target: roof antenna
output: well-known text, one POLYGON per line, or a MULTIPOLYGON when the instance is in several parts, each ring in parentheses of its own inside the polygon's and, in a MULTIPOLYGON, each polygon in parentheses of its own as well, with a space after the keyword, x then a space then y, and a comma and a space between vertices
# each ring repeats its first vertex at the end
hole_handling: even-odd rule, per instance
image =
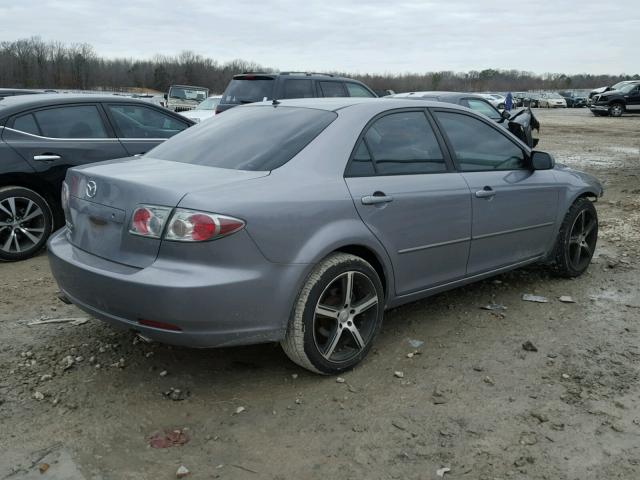
POLYGON ((274 98, 272 101, 272 106, 276 107, 277 106, 281 103, 282 102, 280 102, 276 99, 274 98))

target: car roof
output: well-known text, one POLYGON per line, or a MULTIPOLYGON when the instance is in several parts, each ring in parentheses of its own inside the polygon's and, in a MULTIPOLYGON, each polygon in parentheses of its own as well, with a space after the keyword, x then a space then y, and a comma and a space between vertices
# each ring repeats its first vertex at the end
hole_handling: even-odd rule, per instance
POLYGON ((458 99, 463 98, 474 98, 485 99, 485 97, 477 93, 467 92, 434 91, 418 91, 414 92, 410 92, 391 95, 385 98, 396 98, 409 99, 407 98, 419 99, 423 97, 452 98, 458 99))
MULTIPOLYGON (((380 112, 397 108, 408 108, 408 103, 405 98, 393 98, 389 97, 383 98, 353 97, 341 97, 323 98, 316 98, 296 99, 278 100, 277 106, 307 108, 316 109, 336 112, 343 109, 350 108, 363 108, 368 110, 373 113, 380 112)), ((445 105, 441 102, 429 100, 423 100, 419 98, 415 98, 411 105, 416 106, 447 108, 452 108, 470 111, 469 109, 453 104, 447 104, 445 105)), ((271 101, 266 101, 243 105, 235 108, 245 108, 253 106, 272 106, 275 104, 271 101)))
POLYGON ((151 102, 126 96, 112 95, 86 94, 46 93, 40 94, 20 95, 3 98, 0 102, 0 117, 4 117, 28 109, 44 106, 50 106, 79 103, 107 102, 112 103, 138 103, 146 105, 154 105, 151 102))

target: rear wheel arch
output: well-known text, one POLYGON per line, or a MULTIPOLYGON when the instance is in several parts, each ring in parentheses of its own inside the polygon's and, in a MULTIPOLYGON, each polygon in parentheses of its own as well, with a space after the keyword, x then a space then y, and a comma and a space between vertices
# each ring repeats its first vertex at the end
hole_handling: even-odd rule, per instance
POLYGON ((38 179, 32 175, 11 174, 0 175, 0 188, 9 187, 16 187, 28 189, 33 191, 45 199, 52 211, 53 215, 53 219, 56 226, 61 226, 64 221, 64 215, 62 211, 59 199, 60 193, 55 191, 55 187, 45 182, 38 179))
POLYGON ((388 299, 393 286, 389 283, 392 278, 387 271, 387 268, 382 260, 374 250, 366 246, 357 244, 350 244, 338 248, 332 251, 329 255, 340 252, 350 254, 361 258, 370 264, 374 269, 378 275, 382 284, 385 298, 388 299))

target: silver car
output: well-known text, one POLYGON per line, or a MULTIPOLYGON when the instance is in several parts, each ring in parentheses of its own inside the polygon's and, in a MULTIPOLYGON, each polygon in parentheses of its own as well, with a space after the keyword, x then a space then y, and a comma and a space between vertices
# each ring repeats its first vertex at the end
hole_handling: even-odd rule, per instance
POLYGON ((534 262, 546 262, 564 277, 574 277, 586 271, 596 246, 598 223, 593 201, 603 193, 595 178, 555 163, 549 154, 532 150, 491 120, 468 109, 440 102, 345 98, 264 102, 235 108, 183 132, 141 157, 77 167, 69 170, 62 192, 67 225, 49 240, 49 255, 53 273, 63 294, 76 305, 102 320, 166 343, 198 347, 215 347, 279 341, 291 360, 312 371, 330 375, 351 368, 365 357, 381 327, 384 310, 534 262))

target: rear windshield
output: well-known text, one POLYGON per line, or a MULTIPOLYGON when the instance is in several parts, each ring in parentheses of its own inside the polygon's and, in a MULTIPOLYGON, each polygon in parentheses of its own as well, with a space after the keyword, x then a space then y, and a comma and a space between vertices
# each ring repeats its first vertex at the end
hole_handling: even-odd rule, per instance
POLYGON ((233 79, 227 87, 222 98, 221 103, 226 104, 242 104, 262 101, 266 99, 271 101, 273 93, 274 79, 269 77, 258 77, 250 79, 233 79))
POLYGON ((191 128, 161 144, 146 154, 150 157, 166 160, 223 168, 254 171, 269 171, 281 166, 290 160, 326 128, 338 115, 334 112, 306 108, 262 106, 250 106, 229 110, 191 128))

